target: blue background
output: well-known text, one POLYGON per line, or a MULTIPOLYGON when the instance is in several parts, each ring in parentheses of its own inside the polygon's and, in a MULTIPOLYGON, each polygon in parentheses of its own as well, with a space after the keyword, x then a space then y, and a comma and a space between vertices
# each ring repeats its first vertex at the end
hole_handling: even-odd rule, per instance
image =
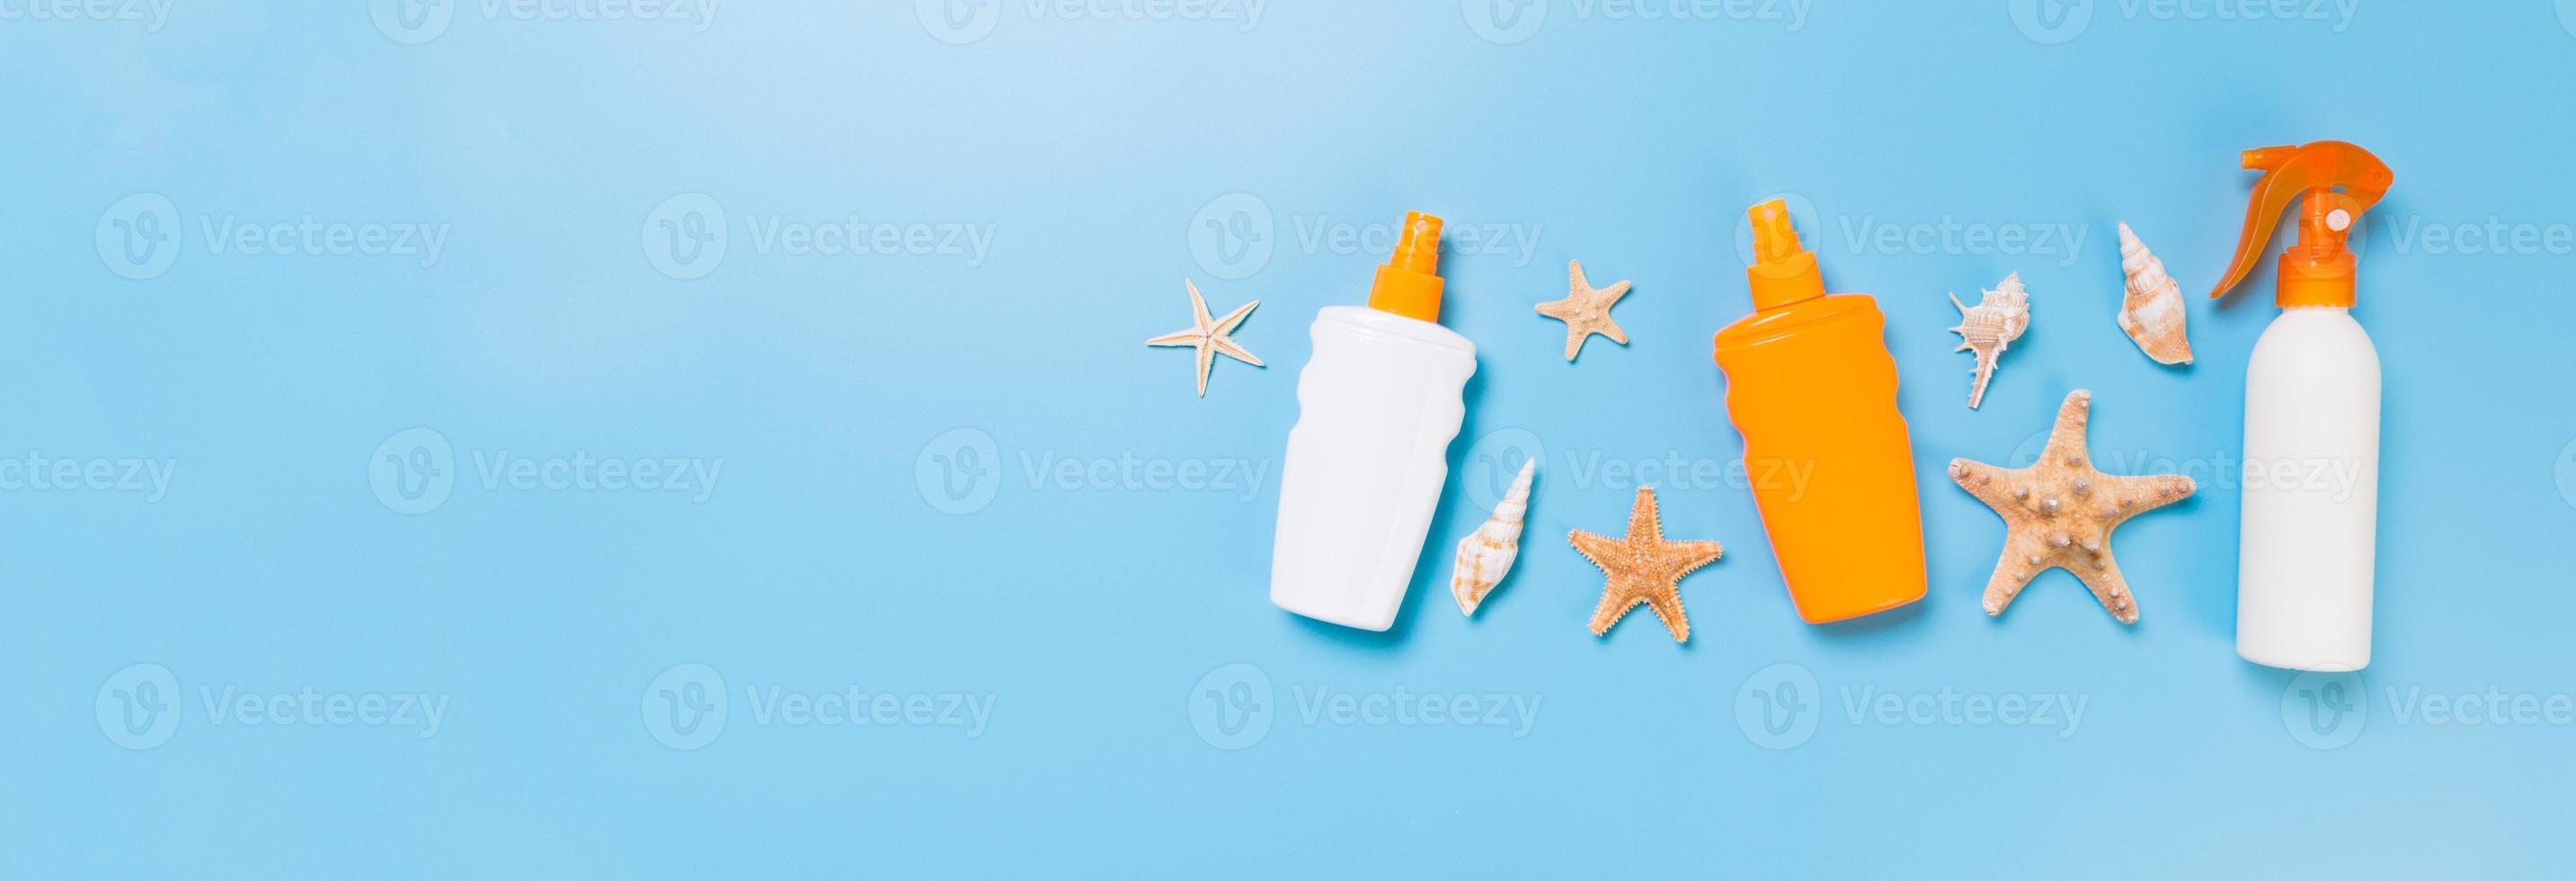
POLYGON ((1553 0, 1526 35, 1472 3, 1270 3, 1256 23, 1000 3, 943 16, 902 3, 724 2, 707 22, 521 18, 466 2, 429 33, 361 6, 178 2, 165 21, 0 19, 2 375, 10 376, 0 457, 171 463, 166 493, 98 486, 2 491, 0 849, 27 876, 756 876, 792 873, 1435 874, 2564 875, 2573 861, 2569 723, 2479 724, 2424 715, 2409 694, 2565 697, 2576 685, 2565 636, 2576 481, 2567 379, 2571 257, 2563 239, 2500 252, 2426 232, 2496 224, 2544 236, 2576 222, 2561 85, 2576 74, 2576 11, 2543 2, 2376 4, 2248 20, 2238 6, 1833 3, 1689 21, 1553 0), (1633 487, 1589 463, 1736 459, 1709 335, 1748 310, 1736 221, 1749 202, 1794 192, 1831 287, 1880 297, 1922 478, 1931 592, 1917 607, 1853 625, 1799 624, 1742 487, 1680 480, 1663 486, 1666 532, 1725 542, 1726 558, 1683 582, 1695 638, 1678 647, 1641 613, 1600 639, 1583 629, 1602 580, 1559 536, 1621 527, 1633 487), (2237 498, 2217 485, 2239 444, 2244 360, 2272 310, 2270 260, 2227 302, 2204 300, 2235 239, 2249 184, 2238 149, 2327 138, 2363 143, 2396 169, 2397 188, 2371 216, 2359 311, 2387 366, 2377 637, 2358 736, 2300 731, 2302 683, 2232 653, 2237 498), (1339 246, 1316 231, 1384 232, 1411 208, 1526 238, 1447 255, 1448 322, 1482 350, 1450 482, 1397 628, 1375 635, 1300 621, 1265 601, 1278 464, 1316 309, 1360 300, 1384 244, 1339 246), (2002 526, 1939 471, 1951 456, 2007 460, 2077 387, 2097 395, 2092 440, 2109 470, 2196 470, 2204 491, 2117 534, 2145 618, 2121 628, 2064 572, 2047 573, 1999 620, 1977 610, 2002 526), (1510 428, 1546 451, 1520 567, 1472 620, 1446 598, 1449 548, 1484 516, 1468 484, 1496 466, 1474 440, 1510 428), (2119 332, 2116 220, 2133 224, 2186 287, 2197 365, 2161 369, 2119 332), (216 253, 201 222, 445 225, 439 258, 216 253), (486 485, 476 462, 509 457, 722 460, 711 494, 486 485), (990 232, 989 251, 802 255, 756 245, 754 225, 847 219, 990 232), (441 727, 244 723, 205 694, 445 695, 441 727), (865 692, 992 702, 984 725, 763 723, 757 694, 865 692), (1973 412, 1949 303, 2020 271, 2036 320, 1973 412), (1398 693, 1535 699, 1528 728, 1309 716, 1314 695, 1398 693), (2075 729, 1850 714, 1847 701, 1944 693, 2081 697, 2075 729), (1567 259, 1637 286, 1614 314, 1634 339, 1561 360, 1562 327, 1529 307, 1563 295, 1567 259), (1188 322, 1185 277, 1221 312, 1260 299, 1236 338, 1270 366, 1221 361, 1198 399, 1187 352, 1140 345, 1188 322), (181 221, 166 272, 128 280, 97 232, 133 193, 165 196, 181 221), (724 210, 722 262, 660 272, 656 206, 696 192, 724 210), (411 427, 447 443, 450 495, 417 515, 382 456, 411 427), (109 721, 139 662, 171 671, 176 728, 139 744, 109 721), (1888 249, 1858 231, 1943 225, 2086 233, 2052 253, 1959 240, 1888 249), (729 703, 720 736, 689 750, 656 695, 680 664, 729 703), (1803 671, 1812 733, 1769 750, 1737 701, 1803 671), (1179 469, 1247 459, 1260 480, 1180 488, 1119 470, 1126 457, 1179 469))

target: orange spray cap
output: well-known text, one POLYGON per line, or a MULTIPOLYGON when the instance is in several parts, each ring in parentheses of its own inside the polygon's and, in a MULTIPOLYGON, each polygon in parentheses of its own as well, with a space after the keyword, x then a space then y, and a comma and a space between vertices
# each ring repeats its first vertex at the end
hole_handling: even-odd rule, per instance
POLYGON ((2242 167, 2266 172, 2253 189, 2243 231, 2226 274, 2210 295, 2218 298, 2243 280, 2267 245, 2276 218, 2298 198, 2305 196, 2299 221, 2299 240, 2284 251, 2279 262, 2276 304, 2283 307, 2351 307, 2355 301, 2355 258, 2346 245, 2350 231, 2362 222, 2361 215, 2383 197, 2393 182, 2393 172, 2372 153, 2346 142, 2332 140, 2243 151, 2242 167))
POLYGON ((1775 199, 1751 207, 1748 211, 1752 230, 1754 261, 1747 270, 1753 305, 1757 311, 1773 309, 1824 295, 1825 291, 1814 253, 1803 248, 1784 199, 1775 199))
POLYGON ((1443 222, 1441 218, 1417 212, 1408 212, 1397 243, 1387 263, 1378 269, 1368 303, 1372 309, 1431 322, 1437 322, 1445 282, 1437 273, 1437 253, 1443 222))

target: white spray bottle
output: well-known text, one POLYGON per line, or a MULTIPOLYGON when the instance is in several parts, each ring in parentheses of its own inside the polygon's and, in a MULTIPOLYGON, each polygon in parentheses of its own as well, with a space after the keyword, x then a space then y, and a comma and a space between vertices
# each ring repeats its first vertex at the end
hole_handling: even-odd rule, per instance
POLYGON ((2300 670, 2356 671, 2370 663, 2382 374, 2374 346, 2353 315, 2356 259, 2347 247, 2348 235, 2391 186, 2394 174, 2370 152, 2343 141, 2320 141, 2301 146, 2261 148, 2243 153, 2243 167, 2267 172, 2255 188, 2232 264, 2211 297, 2222 295, 2246 277, 2282 211, 2300 199, 2299 240, 2280 257, 2276 303, 2284 310, 2260 336, 2247 366, 2237 650, 2254 663, 2300 670))
POLYGON ((1270 590, 1273 603, 1298 615, 1379 632, 1391 627, 1407 590, 1447 474, 1446 451, 1464 417, 1463 388, 1476 367, 1474 343, 1437 323, 1444 283, 1435 270, 1442 220, 1411 212, 1388 263, 1380 267, 1366 307, 1334 306, 1321 310, 1312 328, 1313 355, 1298 379, 1300 418, 1289 434, 1282 474, 1270 590))

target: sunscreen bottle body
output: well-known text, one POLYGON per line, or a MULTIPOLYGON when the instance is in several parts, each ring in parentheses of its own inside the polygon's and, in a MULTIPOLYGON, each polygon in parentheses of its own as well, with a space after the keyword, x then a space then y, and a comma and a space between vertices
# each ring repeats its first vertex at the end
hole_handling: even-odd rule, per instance
POLYGON ((1716 358, 1726 374, 1729 417, 1745 439, 1745 464, 1765 530, 1798 614, 1809 623, 1840 621, 1908 604, 1926 595, 1926 576, 1919 503, 1907 424, 1895 406, 1898 372, 1882 341, 1884 317, 1869 296, 1839 293, 1762 311, 1731 326, 1717 336, 1716 358))
POLYGON ((2243 468, 2237 651, 2246 660, 2270 666, 2304 670, 2357 670, 2369 664, 2374 593, 2376 500, 2380 427, 2381 371, 2375 348, 2348 308, 2317 306, 2285 309, 2260 337, 2248 365, 2243 468))
POLYGON ((1407 590, 1447 474, 1446 451, 1464 419, 1463 387, 1475 369, 1474 345, 1465 337, 1432 323, 1353 305, 1323 308, 1312 330, 1314 353, 1297 382, 1301 417, 1290 433, 1283 467, 1270 596, 1280 608, 1336 624, 1381 632, 1391 626, 1407 590))

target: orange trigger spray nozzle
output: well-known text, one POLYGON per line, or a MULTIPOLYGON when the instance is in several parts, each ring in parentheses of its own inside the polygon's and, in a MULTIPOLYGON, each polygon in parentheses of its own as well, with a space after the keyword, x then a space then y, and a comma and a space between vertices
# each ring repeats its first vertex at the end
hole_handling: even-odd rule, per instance
POLYGON ((2266 172, 2252 190, 2243 230, 2229 267, 2210 297, 2221 296, 2241 282, 2265 248, 2277 217, 2303 196, 2298 242, 2286 249, 2281 258, 2276 301, 2280 306, 2351 306, 2354 301, 2354 258, 2347 246, 2350 231, 2362 222, 2362 214, 2385 196, 2393 181, 2393 172, 2371 152, 2347 142, 2327 140, 2296 146, 2274 146, 2242 151, 2242 167, 2266 172))

